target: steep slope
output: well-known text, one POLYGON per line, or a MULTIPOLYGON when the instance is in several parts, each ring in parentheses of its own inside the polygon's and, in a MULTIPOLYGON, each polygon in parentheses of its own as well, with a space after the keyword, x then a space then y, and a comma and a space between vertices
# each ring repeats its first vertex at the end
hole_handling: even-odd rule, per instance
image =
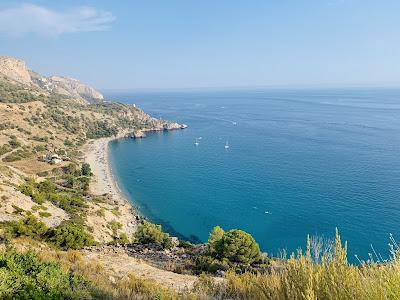
POLYGON ((0 74, 4 77, 21 84, 28 85, 32 85, 32 80, 26 65, 25 62, 19 59, 11 57, 0 56, 0 74))
POLYGON ((0 76, 12 83, 16 83, 24 85, 28 87, 35 87, 39 89, 43 92, 47 92, 60 95, 91 103, 101 102, 105 99, 102 94, 93 88, 75 79, 66 77, 56 76, 46 77, 28 69, 25 62, 19 59, 11 57, 0 56, 0 76))
MULTIPOLYGON (((18 220, 31 213, 50 227, 58 226, 62 221, 78 216, 93 234, 95 239, 100 242, 112 241, 115 233, 110 224, 123 221, 121 228, 130 233, 135 228, 130 224, 136 220, 136 215, 132 214, 130 208, 121 205, 106 195, 91 196, 87 189, 87 180, 79 172, 84 161, 83 146, 94 139, 118 136, 132 136, 138 131, 181 129, 179 124, 153 118, 135 106, 112 102, 105 102, 93 104, 77 99, 76 94, 72 97, 52 92, 52 88, 40 87, 22 80, 16 82, 16 69, 7 73, 7 78, 0 78, 0 193, 2 204, 0 208, 0 222, 5 221, 18 220), (57 185, 58 193, 70 194, 73 199, 71 192, 78 192, 84 205, 73 211, 59 205, 59 199, 33 199, 36 197, 43 198, 35 185, 47 178, 51 178, 57 185), (21 185, 25 184, 26 178, 30 178, 29 184, 37 191, 35 196, 31 193, 21 191, 21 185), (126 217, 121 217, 121 213, 126 213, 126 217)), ((19 73, 23 74, 27 71, 22 62, 16 60, 16 64, 11 64, 11 60, 7 58, 7 70, 19 65, 19 73)), ((87 96, 96 95, 95 91, 85 89, 79 86, 72 87, 87 96)), ((39 75, 32 73, 37 79, 39 75)), ((2 75, 6 73, 4 67, 2 75)))

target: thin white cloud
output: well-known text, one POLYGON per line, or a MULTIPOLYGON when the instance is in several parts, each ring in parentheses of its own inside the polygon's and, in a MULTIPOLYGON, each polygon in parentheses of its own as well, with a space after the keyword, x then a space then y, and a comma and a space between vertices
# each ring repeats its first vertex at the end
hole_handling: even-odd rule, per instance
POLYGON ((66 11, 55 11, 42 6, 30 4, 23 4, 16 7, 0 10, 0 33, 19 36, 29 33, 33 33, 46 36, 56 36, 66 33, 100 31, 107 30, 115 19, 111 13, 97 10, 91 7, 81 7, 66 11))

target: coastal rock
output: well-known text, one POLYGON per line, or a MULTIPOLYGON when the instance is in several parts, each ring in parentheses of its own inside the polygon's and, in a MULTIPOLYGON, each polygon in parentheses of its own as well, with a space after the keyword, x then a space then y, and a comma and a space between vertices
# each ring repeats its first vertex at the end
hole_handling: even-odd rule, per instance
POLYGON ((186 124, 181 124, 174 122, 168 122, 163 125, 164 130, 173 130, 184 129, 188 127, 186 124))
POLYGON ((146 134, 141 130, 136 130, 134 131, 133 132, 132 137, 136 139, 138 138, 142 138, 146 137, 146 134))

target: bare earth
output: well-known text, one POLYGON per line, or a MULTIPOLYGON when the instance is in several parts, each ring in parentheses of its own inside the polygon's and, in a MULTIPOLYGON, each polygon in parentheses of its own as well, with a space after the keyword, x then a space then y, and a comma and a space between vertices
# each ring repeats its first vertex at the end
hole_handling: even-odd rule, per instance
POLYGON ((126 277, 130 274, 134 274, 136 276, 141 278, 153 280, 165 287, 171 288, 179 292, 187 291, 191 290, 198 279, 196 276, 179 274, 157 268, 149 265, 139 259, 134 258, 123 252, 115 253, 103 252, 93 252, 83 253, 85 257, 91 261, 99 261, 104 267, 104 269, 108 271, 109 275, 118 280, 126 277))

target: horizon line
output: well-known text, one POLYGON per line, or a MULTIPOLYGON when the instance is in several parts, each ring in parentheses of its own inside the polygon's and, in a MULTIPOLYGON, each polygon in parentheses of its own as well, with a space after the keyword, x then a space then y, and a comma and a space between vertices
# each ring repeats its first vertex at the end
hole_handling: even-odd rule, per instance
POLYGON ((353 84, 309 84, 269 85, 240 86, 210 86, 188 87, 154 87, 112 88, 99 88, 97 89, 104 92, 145 91, 190 91, 221 90, 252 90, 256 89, 265 90, 272 89, 270 90, 289 89, 329 89, 352 88, 373 88, 380 89, 378 88, 400 89, 400 83, 355 83, 353 84))

